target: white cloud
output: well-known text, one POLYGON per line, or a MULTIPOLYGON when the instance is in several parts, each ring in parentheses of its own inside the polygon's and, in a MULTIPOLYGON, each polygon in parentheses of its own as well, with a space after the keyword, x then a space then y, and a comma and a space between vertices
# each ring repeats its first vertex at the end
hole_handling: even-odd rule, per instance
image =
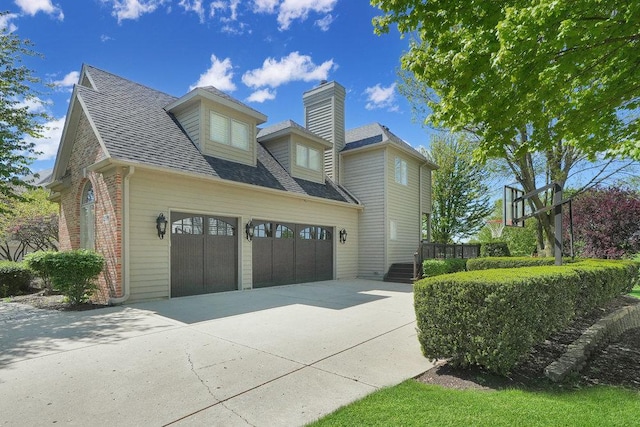
POLYGON ((58 19, 62 21, 64 18, 64 13, 60 7, 51 3, 51 0, 15 0, 14 3, 20 8, 23 13, 33 16, 41 11, 46 14, 54 16, 58 19))
POLYGON ((269 100, 274 100, 276 97, 276 91, 266 88, 253 92, 245 101, 251 102, 262 103, 269 100))
POLYGON ((56 87, 61 88, 72 88, 74 84, 78 83, 79 77, 79 72, 77 71, 72 71, 67 74, 60 80, 53 81, 53 83, 56 87))
POLYGON ((164 4, 167 0, 101 0, 103 3, 112 4, 113 10, 112 15, 116 17, 119 23, 127 19, 136 20, 144 14, 154 12, 156 9, 164 4))
POLYGON ((338 0, 284 0, 280 5, 278 15, 278 21, 280 30, 284 30, 288 29, 292 21, 297 20, 303 21, 306 20, 310 12, 326 14, 330 13, 334 8, 338 0))
POLYGON ((43 124, 45 128, 42 134, 43 138, 35 138, 29 137, 25 138, 26 142, 35 144, 35 152, 42 152, 37 156, 37 160, 48 160, 52 159, 56 156, 61 138, 65 120, 65 116, 59 119, 55 119, 43 124))
POLYGON ((299 52, 293 52, 280 60, 273 58, 269 58, 265 59, 261 68, 248 71, 241 77, 244 84, 252 88, 268 87, 275 88, 283 84, 293 81, 312 81, 325 80, 331 70, 337 67, 332 59, 324 62, 319 66, 314 64, 311 57, 306 55, 300 55, 299 52))
POLYGON ((328 31, 330 27, 334 20, 334 18, 330 13, 323 18, 318 20, 316 20, 314 24, 319 27, 322 31, 328 31))
POLYGON ((4 15, 0 15, 0 29, 6 29, 7 33, 11 33, 17 30, 17 26, 11 22, 12 20, 17 18, 19 16, 16 14, 9 13, 4 15))
POLYGON ((179 5, 183 7, 187 12, 195 12, 198 16, 201 23, 205 22, 205 12, 204 8, 202 4, 202 0, 180 0, 179 5))
POLYGON ((22 108, 26 107, 30 113, 37 114, 44 112, 46 110, 46 106, 51 102, 44 101, 37 97, 30 97, 32 98, 25 99, 19 102, 14 106, 17 108, 22 108))
POLYGON ((100 37, 100 41, 104 43, 108 41, 113 40, 113 38, 107 35, 103 34, 100 37))
POLYGON ((232 80, 233 74, 233 67, 230 58, 226 58, 223 60, 219 60, 213 53, 211 56, 211 67, 200 76, 199 80, 194 84, 190 86, 189 90, 192 90, 197 87, 213 86, 222 91, 231 92, 237 89, 232 80))
POLYGON ((254 12, 259 13, 275 13, 277 7, 279 3, 279 0, 254 0, 254 12))
POLYGON ((374 85, 376 86, 366 88, 364 92, 367 96, 367 103, 365 108, 369 110, 386 108, 389 111, 398 111, 398 106, 396 103, 395 92, 396 84, 394 83, 387 87, 383 87, 379 84, 374 85))

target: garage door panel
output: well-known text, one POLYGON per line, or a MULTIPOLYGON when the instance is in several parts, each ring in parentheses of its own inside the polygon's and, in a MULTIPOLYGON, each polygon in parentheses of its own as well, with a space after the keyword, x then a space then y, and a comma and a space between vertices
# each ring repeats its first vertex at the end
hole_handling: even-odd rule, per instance
POLYGON ((273 283, 276 285, 290 284, 295 283, 295 268, 294 259, 295 237, 284 237, 276 235, 273 240, 273 283))
POLYGON ((333 279, 333 242, 330 240, 316 240, 316 244, 315 259, 317 280, 329 280, 333 279))
POLYGON ((179 239, 175 239, 172 243, 171 252, 172 262, 171 267, 172 289, 172 297, 184 296, 198 294, 202 288, 203 284, 203 266, 202 251, 204 239, 202 235, 182 235, 179 239))
POLYGON ((205 293, 228 291, 237 289, 237 266, 236 262, 237 252, 237 240, 235 236, 208 236, 205 240, 205 247, 204 256, 205 260, 204 267, 205 293))
POLYGON ((171 296, 174 297, 224 291, 237 289, 237 258, 238 251, 237 218, 216 217, 182 212, 172 212, 171 217, 171 296))
POLYGON ((252 242, 252 265, 253 287, 260 287, 271 286, 273 279, 273 267, 272 263, 273 253, 273 240, 271 236, 271 223, 263 221, 254 221, 254 236, 252 242))

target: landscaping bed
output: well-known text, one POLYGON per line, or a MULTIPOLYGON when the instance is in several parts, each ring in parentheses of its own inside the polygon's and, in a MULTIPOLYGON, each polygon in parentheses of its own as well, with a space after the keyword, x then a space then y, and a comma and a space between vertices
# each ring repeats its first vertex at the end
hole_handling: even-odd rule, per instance
POLYGON ((512 388, 537 389, 579 387, 602 384, 621 386, 640 391, 640 328, 631 329, 606 346, 593 353, 583 369, 563 384, 555 385, 544 376, 544 368, 564 354, 569 344, 579 338, 584 331, 603 317, 624 306, 640 304, 640 299, 625 296, 621 296, 575 320, 570 325, 554 334, 544 342, 535 346, 526 359, 517 365, 507 377, 496 375, 478 367, 472 367, 465 369, 456 369, 442 362, 416 379, 422 382, 457 389, 482 389, 486 390, 512 388))

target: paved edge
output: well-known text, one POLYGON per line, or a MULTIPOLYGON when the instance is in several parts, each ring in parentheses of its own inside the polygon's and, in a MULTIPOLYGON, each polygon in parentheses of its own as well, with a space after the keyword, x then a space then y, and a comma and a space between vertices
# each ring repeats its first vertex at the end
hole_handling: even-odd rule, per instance
POLYGON ((587 359, 594 349, 614 340, 627 330, 640 327, 640 304, 623 307, 603 318, 587 329, 578 339, 568 346, 567 350, 561 358, 547 366, 544 371, 545 375, 554 382, 560 382, 571 372, 578 371, 584 366, 587 359))

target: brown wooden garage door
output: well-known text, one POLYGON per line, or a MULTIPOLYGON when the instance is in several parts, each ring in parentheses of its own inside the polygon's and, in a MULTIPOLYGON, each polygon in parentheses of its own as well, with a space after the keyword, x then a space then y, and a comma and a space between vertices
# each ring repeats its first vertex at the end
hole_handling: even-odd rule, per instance
POLYGON ((236 218, 221 217, 177 212, 172 212, 171 217, 171 296, 176 297, 226 291, 237 290, 238 243, 236 218))
POLYGON ((254 288, 324 280, 331 280, 333 276, 333 233, 326 227, 307 225, 254 220, 254 236, 252 244, 253 272, 253 284, 254 288))

